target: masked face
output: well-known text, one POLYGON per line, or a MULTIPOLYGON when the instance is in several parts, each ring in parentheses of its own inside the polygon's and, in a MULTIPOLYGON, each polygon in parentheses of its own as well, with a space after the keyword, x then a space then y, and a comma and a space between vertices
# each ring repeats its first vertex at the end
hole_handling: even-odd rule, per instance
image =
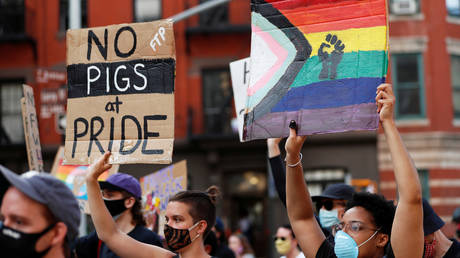
POLYGON ((319 217, 320 221, 322 227, 329 228, 333 226, 335 224, 339 223, 340 221, 338 217, 338 211, 335 209, 329 211, 329 210, 324 209, 320 209, 319 213, 319 217))
POLYGON ((51 246, 44 250, 45 251, 38 252, 34 249, 38 240, 55 226, 55 224, 50 225, 42 231, 38 233, 26 233, 7 227, 0 221, 0 249, 3 257, 7 257, 28 258, 43 257, 51 248, 51 246))
POLYGON ((345 231, 339 230, 335 235, 335 239, 334 237, 335 242, 334 251, 337 257, 338 258, 357 258, 359 253, 359 247, 363 246, 365 244, 375 236, 378 232, 379 231, 376 231, 365 241, 359 245, 357 245, 355 241, 351 236, 344 232, 345 231))
POLYGON ((112 217, 115 217, 119 215, 127 209, 125 205, 125 200, 127 199, 114 200, 110 200, 104 199, 104 202, 108 210, 112 217))
POLYGON ((197 226, 201 222, 197 222, 191 227, 187 229, 179 229, 171 227, 167 224, 165 224, 164 232, 165 238, 167 244, 169 249, 174 252, 183 248, 189 245, 196 239, 201 235, 197 234, 192 240, 190 236, 190 231, 197 226))
POLYGON ((282 255, 285 255, 290 251, 291 247, 291 240, 284 237, 276 237, 275 240, 275 247, 278 253, 282 255))

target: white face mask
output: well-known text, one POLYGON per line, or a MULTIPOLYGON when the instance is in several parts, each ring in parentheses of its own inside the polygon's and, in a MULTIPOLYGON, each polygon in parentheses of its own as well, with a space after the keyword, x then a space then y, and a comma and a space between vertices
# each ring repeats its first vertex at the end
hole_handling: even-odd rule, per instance
POLYGON ((357 245, 355 240, 349 235, 343 231, 341 230, 336 233, 334 240, 335 240, 335 242, 334 251, 337 257, 338 258, 357 258, 359 253, 359 247, 363 246, 365 244, 375 236, 378 232, 378 230, 365 241, 359 245, 357 245))
POLYGON ((338 218, 338 210, 334 209, 330 211, 329 211, 325 209, 320 209, 319 214, 319 219, 322 227, 327 228, 329 228, 336 224, 340 222, 340 221, 338 218))

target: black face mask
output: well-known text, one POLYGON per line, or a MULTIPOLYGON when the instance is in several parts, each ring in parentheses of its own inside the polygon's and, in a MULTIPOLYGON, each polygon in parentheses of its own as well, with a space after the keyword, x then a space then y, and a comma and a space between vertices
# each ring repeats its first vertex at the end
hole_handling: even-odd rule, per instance
POLYGON ((126 210, 128 208, 126 208, 124 203, 125 201, 125 199, 115 200, 108 200, 104 199, 104 202, 108 210, 112 217, 114 217, 120 214, 126 210))
POLYGON ((52 224, 39 233, 24 233, 8 227, 1 222, 0 223, 0 251, 2 257, 32 258, 36 258, 43 257, 51 248, 51 246, 44 250, 45 251, 38 252, 34 249, 39 238, 41 237, 54 227, 57 224, 52 224))

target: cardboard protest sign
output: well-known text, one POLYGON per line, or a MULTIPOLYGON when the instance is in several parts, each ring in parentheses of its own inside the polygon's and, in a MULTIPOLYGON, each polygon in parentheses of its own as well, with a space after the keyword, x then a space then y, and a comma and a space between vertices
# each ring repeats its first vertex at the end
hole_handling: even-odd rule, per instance
POLYGON ((113 152, 109 162, 114 164, 131 163, 171 163, 174 134, 174 98, 175 52, 174 38, 172 22, 167 20, 161 20, 155 22, 117 25, 67 31, 67 64, 68 86, 67 118, 65 152, 65 163, 70 164, 90 164, 107 150, 113 152))
POLYGON ((146 208, 155 206, 156 201, 157 202, 156 206, 158 206, 160 211, 166 210, 166 207, 170 197, 178 192, 186 190, 187 186, 187 171, 186 162, 184 159, 183 161, 176 163, 151 174, 140 178, 140 182, 142 190, 143 196, 146 196, 147 198, 146 208), (159 199, 160 200, 155 200, 155 197, 159 199), (151 195, 153 198, 147 197, 151 195))
POLYGON ((35 106, 34 96, 32 87, 27 85, 23 85, 23 90, 24 96, 21 100, 22 113, 23 119, 23 125, 24 129, 28 160, 29 168, 31 170, 40 171, 44 171, 43 166, 43 161, 42 157, 37 118, 35 106))
MULTIPOLYGON (((62 181, 71 189, 80 205, 80 210, 85 213, 89 214, 89 210, 87 190, 86 189, 85 178, 88 166, 84 165, 63 165, 64 153, 64 148, 62 145, 58 150, 53 165, 51 172, 52 175, 62 181)), ((103 173, 97 180, 104 181, 107 179, 109 175, 117 173, 119 166, 114 164, 111 169, 103 173)))
POLYGON ((237 116, 239 137, 241 142, 243 141, 244 112, 245 112, 247 97, 246 93, 249 83, 249 64, 250 58, 247 58, 236 61, 230 63, 230 69, 233 88, 233 92, 236 112, 237 116))
POLYGON ((250 83, 248 88, 244 128, 244 140, 287 136, 289 132, 288 127, 290 120, 298 121, 300 135, 358 130, 372 130, 378 128, 378 117, 376 112, 375 97, 377 86, 384 81, 387 73, 388 37, 386 6, 385 0, 313 0, 309 1, 299 0, 252 0, 252 34, 250 64, 250 83))
POLYGON ((144 213, 148 216, 152 216, 152 212, 159 219, 158 232, 159 234, 163 235, 163 227, 165 223, 164 216, 168 202, 170 197, 179 192, 187 189, 187 168, 186 161, 184 160, 179 162, 146 176, 140 178, 140 182, 142 190, 144 203, 144 213))

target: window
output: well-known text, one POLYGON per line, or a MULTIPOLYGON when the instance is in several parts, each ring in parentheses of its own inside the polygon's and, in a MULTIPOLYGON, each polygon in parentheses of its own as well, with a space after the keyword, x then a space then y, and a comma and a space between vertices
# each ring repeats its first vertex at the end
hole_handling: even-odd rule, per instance
POLYGON ((232 134, 231 123, 233 108, 233 99, 232 88, 230 82, 230 76, 229 69, 213 69, 203 70, 202 74, 203 96, 203 108, 206 134, 232 134))
POLYGON ((453 100, 454 114, 454 118, 459 119, 460 119, 460 72, 459 74, 460 68, 460 55, 452 55, 451 58, 451 69, 452 91, 453 100))
POLYGON ((0 142, 2 145, 7 144, 20 144, 24 143, 24 133, 23 128, 22 113, 20 101, 22 97, 22 83, 19 82, 3 83, 0 82, 1 107, 1 113, 0 117, 1 121, 0 136, 0 142))
POLYGON ((389 2, 390 6, 389 11, 390 9, 390 14, 395 15, 412 15, 420 13, 420 0, 390 0, 389 2))
POLYGON ((447 11, 449 16, 455 16, 460 17, 460 0, 446 0, 446 5, 447 11))
MULTIPOLYGON (((199 17, 199 20, 200 26, 207 27, 216 27, 224 25, 227 25, 229 21, 229 14, 228 3, 224 4, 222 4, 207 11, 201 13, 199 17)), ((200 4, 201 4, 206 2, 210 0, 200 0, 200 4)))
POLYGON ((24 34, 25 30, 24 25, 25 18, 24 13, 25 8, 24 7, 24 0, 0 0, 0 36, 11 35, 17 35, 24 34))
POLYGON ((160 19, 162 18, 162 7, 161 0, 134 0, 134 16, 135 22, 148 22, 160 19))
POLYGON ((418 169, 418 173, 422 189, 422 197, 428 200, 430 199, 430 195, 429 178, 429 171, 427 170, 422 169, 418 169))
POLYGON ((59 20, 59 31, 65 31, 70 28, 69 19, 69 7, 70 1, 76 1, 80 2, 81 10, 81 27, 84 28, 88 27, 87 18, 87 0, 59 0, 59 13, 60 11, 59 20))
POLYGON ((421 54, 392 54, 392 68, 394 89, 396 98, 396 118, 402 119, 411 118, 424 118, 425 116, 424 96, 423 87, 423 63, 421 54))

